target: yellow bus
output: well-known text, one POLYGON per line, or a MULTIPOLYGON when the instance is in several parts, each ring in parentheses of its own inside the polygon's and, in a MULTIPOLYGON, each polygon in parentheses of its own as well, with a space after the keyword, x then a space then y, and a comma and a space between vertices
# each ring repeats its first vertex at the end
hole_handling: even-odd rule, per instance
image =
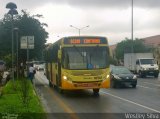
POLYGON ((69 36, 71 37, 66 37, 62 38, 53 44, 47 47, 46 50, 46 64, 47 68, 46 69, 47 77, 49 80, 49 85, 57 87, 61 92, 64 90, 68 90, 87 89, 93 89, 93 94, 98 95, 99 95, 99 89, 102 88, 109 88, 110 86, 110 82, 109 61, 109 47, 107 38, 103 37, 93 36, 69 36))

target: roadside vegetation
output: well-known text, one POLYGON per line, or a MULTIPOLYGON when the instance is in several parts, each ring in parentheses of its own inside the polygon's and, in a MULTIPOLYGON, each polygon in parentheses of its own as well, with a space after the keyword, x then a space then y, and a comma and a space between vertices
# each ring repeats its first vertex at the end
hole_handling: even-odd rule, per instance
POLYGON ((34 91, 34 88, 30 81, 24 78, 21 78, 23 79, 12 81, 14 80, 11 80, 3 87, 1 91, 0 102, 0 111, 3 117, 4 116, 8 116, 6 115, 10 114, 8 115, 15 114, 11 116, 18 116, 18 118, 23 119, 45 119, 46 117, 45 113, 42 107, 39 99, 34 91))
MULTIPOLYGON (((41 20, 43 17, 42 15, 36 14, 38 15, 34 15, 28 14, 30 13, 25 10, 20 10, 22 11, 18 13, 20 14, 14 16, 13 24, 14 26, 14 33, 13 31, 14 39, 14 46, 18 48, 18 52, 19 56, 18 60, 20 64, 22 61, 25 65, 27 59, 26 52, 26 50, 22 49, 19 47, 21 43, 21 37, 26 36, 34 36, 34 49, 30 50, 30 59, 41 59, 42 57, 43 50, 45 47, 46 40, 48 37, 48 33, 45 29, 48 25, 45 23, 40 22, 40 18, 41 20), (16 40, 19 41, 18 46, 16 44, 16 40), (15 30, 16 27, 19 30, 15 30), (17 37, 19 38, 16 38, 17 37), (37 53, 38 52, 40 53, 37 53)), ((5 61, 6 63, 7 68, 10 68, 11 66, 12 59, 11 56, 12 50, 11 52, 11 47, 8 46, 8 44, 11 44, 11 37, 12 21, 11 17, 7 14, 3 16, 5 17, 1 19, 0 20, 0 59, 5 61)), ((14 57, 16 57, 15 54, 14 57)))
POLYGON ((119 64, 123 63, 124 58, 124 54, 127 53, 132 53, 132 49, 133 47, 133 52, 136 53, 140 53, 153 52, 153 48, 145 45, 143 41, 143 40, 136 38, 133 40, 126 38, 125 39, 118 43, 114 52, 113 53, 114 56, 112 57, 114 58, 110 57, 110 63, 114 65, 121 65, 119 64))

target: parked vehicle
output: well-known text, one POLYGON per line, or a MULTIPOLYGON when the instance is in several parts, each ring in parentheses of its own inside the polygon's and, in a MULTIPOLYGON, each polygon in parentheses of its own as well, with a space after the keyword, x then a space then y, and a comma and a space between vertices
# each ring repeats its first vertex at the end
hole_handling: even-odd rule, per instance
POLYGON ((146 75, 150 75, 153 76, 157 78, 159 73, 159 69, 157 63, 155 61, 152 53, 127 53, 125 54, 124 55, 124 66, 128 68, 131 71, 139 74, 140 78, 141 76, 142 78, 148 76, 146 75))
POLYGON ((130 85, 134 88, 136 88, 137 82, 137 76, 133 74, 133 73, 129 71, 130 70, 125 67, 121 66, 113 66, 109 68, 111 68, 111 87, 115 88, 118 87, 126 85, 130 85))

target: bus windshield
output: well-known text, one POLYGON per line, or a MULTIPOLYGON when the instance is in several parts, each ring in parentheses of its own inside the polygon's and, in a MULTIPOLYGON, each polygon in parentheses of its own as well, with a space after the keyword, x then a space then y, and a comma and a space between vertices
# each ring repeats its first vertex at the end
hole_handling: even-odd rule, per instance
POLYGON ((93 47, 79 47, 73 46, 75 47, 63 48, 62 63, 63 68, 68 69, 99 69, 106 68, 108 63, 108 59, 107 58, 108 54, 107 49, 106 47, 101 47, 97 46, 93 47))

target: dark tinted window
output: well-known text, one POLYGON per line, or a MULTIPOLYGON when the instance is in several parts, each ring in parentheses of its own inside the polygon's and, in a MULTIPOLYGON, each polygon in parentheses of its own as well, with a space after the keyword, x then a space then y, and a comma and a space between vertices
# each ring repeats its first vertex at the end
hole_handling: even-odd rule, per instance
POLYGON ((112 72, 114 74, 131 74, 131 73, 127 68, 123 67, 113 67, 112 72))

